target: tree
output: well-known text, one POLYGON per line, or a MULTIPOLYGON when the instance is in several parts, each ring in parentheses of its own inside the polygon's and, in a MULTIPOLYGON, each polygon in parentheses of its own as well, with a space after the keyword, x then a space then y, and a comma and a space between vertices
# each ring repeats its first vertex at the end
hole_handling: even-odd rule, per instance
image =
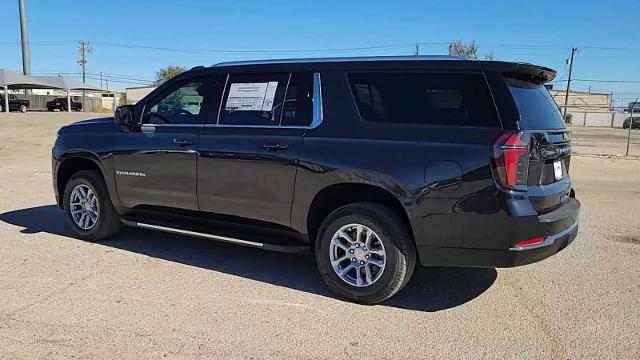
MULTIPOLYGON (((455 55, 470 59, 478 59, 478 51, 479 49, 475 41, 470 42, 472 43, 466 44, 462 40, 457 40, 452 42, 449 46, 449 55, 455 55)), ((490 61, 494 60, 494 55, 492 52, 485 54, 484 59, 490 61)))
POLYGON ((471 59, 475 59, 479 58, 477 57, 478 49, 476 43, 473 41, 467 45, 460 40, 457 40, 452 42, 449 46, 449 55, 456 55, 471 59))
POLYGON ((156 84, 160 84, 188 70, 187 68, 180 66, 168 66, 163 68, 162 68, 157 72, 156 73, 156 84))

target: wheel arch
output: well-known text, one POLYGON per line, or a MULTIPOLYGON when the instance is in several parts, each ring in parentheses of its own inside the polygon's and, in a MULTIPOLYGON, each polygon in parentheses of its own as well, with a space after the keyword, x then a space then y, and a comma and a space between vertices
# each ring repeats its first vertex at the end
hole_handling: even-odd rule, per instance
POLYGON ((311 242, 314 243, 318 231, 322 222, 331 212, 340 207, 348 204, 360 202, 371 202, 385 205, 398 214, 405 223, 411 235, 413 236, 413 231, 408 211, 398 196, 383 187, 365 183, 336 183, 325 187, 318 192, 311 202, 307 212, 306 227, 307 233, 311 242))
POLYGON ((112 201, 115 205, 113 194, 103 167, 98 155, 84 151, 81 152, 71 151, 62 155, 59 160, 55 170, 55 185, 59 200, 58 201, 58 206, 62 207, 63 202, 61 200, 64 195, 64 190, 67 183, 73 174, 82 170, 94 170, 98 171, 107 185, 107 190, 112 201))

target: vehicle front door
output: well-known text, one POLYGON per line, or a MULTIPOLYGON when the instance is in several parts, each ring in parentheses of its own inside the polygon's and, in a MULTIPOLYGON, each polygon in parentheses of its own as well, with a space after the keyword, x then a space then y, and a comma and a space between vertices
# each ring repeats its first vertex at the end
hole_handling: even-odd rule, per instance
POLYGON ((130 132, 122 131, 116 134, 114 153, 115 177, 118 194, 123 205, 131 208, 142 205, 193 210, 198 210, 196 191, 196 166, 199 136, 206 118, 210 110, 209 102, 219 101, 220 90, 216 90, 216 86, 221 87, 216 76, 188 78, 167 86, 166 91, 162 91, 142 105, 141 124, 130 132))

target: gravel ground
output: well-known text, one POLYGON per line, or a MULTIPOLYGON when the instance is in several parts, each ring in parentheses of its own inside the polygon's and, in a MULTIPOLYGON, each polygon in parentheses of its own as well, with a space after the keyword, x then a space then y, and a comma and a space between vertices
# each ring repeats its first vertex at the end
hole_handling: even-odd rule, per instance
POLYGON ((324 285, 310 256, 273 253, 210 241, 132 229, 115 239, 98 245, 71 238, 61 211, 54 206, 50 169, 50 150, 57 128, 73 119, 88 118, 93 114, 0 114, 0 316, 0 358, 271 358, 516 358, 640 358, 640 167, 640 161, 574 156, 571 165, 577 195, 582 203, 581 228, 577 240, 560 254, 537 264, 511 269, 418 268, 409 286, 389 302, 375 306, 361 306, 335 299, 324 285))
POLYGON ((632 129, 630 138, 628 129, 596 127, 580 127, 572 126, 570 129, 572 133, 572 147, 575 153, 593 155, 604 155, 621 156, 626 154, 627 140, 629 138, 629 156, 640 157, 640 130, 632 129))

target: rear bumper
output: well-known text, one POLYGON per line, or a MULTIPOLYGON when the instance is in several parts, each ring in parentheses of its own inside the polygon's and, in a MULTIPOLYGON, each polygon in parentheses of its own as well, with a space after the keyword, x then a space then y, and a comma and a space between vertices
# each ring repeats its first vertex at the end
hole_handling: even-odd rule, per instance
MULTIPOLYGON (((453 266, 476 267, 512 267, 524 265, 540 261, 553 255, 564 249, 576 238, 578 230, 578 219, 580 203, 572 197, 565 206, 551 213, 538 216, 537 221, 540 231, 545 233, 543 243, 524 248, 513 246, 503 249, 461 248, 433 246, 418 246, 417 249, 421 264, 428 266, 453 266)), ((513 240, 513 244, 526 238, 518 238, 513 240)), ((524 220, 516 217, 512 221, 517 222, 524 220)))

